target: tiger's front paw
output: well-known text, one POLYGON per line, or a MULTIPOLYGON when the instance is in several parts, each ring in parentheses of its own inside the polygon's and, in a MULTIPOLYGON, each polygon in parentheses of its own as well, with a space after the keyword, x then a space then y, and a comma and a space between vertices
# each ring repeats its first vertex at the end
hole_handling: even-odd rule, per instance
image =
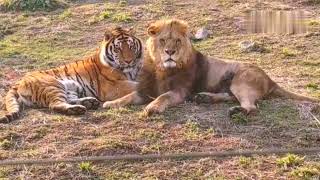
POLYGON ((108 109, 113 108, 117 108, 121 107, 121 105, 118 101, 114 100, 116 101, 107 101, 103 104, 103 108, 108 109))
POLYGON ((144 110, 143 115, 147 116, 151 116, 150 115, 164 112, 165 108, 162 104, 161 106, 161 103, 157 101, 154 101, 152 102, 148 105, 146 106, 144 110))

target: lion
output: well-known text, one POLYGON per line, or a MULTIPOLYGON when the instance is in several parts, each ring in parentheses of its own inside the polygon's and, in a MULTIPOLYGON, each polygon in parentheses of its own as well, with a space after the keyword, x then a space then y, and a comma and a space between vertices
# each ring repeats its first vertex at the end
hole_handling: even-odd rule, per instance
POLYGON ((231 62, 221 59, 205 56, 194 48, 189 37, 188 24, 180 20, 172 19, 170 20, 160 20, 153 23, 149 26, 147 30, 149 37, 146 44, 147 48, 142 69, 139 76, 139 82, 137 90, 119 99, 108 101, 103 104, 103 108, 112 108, 124 106, 130 104, 144 104, 150 102, 144 110, 145 115, 150 115, 154 113, 161 113, 168 107, 176 105, 185 101, 187 97, 195 95, 193 99, 198 103, 214 103, 224 101, 232 101, 237 100, 241 106, 230 107, 229 114, 231 115, 235 113, 242 112, 249 114, 257 111, 256 101, 269 96, 275 95, 297 100, 319 102, 317 98, 308 97, 289 92, 278 85, 260 68, 254 65, 236 62, 231 62))

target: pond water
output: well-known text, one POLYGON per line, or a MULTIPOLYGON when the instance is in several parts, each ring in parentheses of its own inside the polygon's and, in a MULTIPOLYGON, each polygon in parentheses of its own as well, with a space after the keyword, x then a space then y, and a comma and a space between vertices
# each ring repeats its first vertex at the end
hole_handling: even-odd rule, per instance
POLYGON ((259 33, 282 34, 293 34, 306 33, 308 30, 307 24, 308 18, 308 12, 301 10, 290 10, 292 11, 284 10, 255 10, 250 12, 246 14, 245 19, 244 25, 247 33, 259 33))

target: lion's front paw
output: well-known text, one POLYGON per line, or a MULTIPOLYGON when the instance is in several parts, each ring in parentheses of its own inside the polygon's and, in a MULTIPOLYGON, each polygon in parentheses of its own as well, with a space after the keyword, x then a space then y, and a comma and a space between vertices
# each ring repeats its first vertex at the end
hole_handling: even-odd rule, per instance
POLYGON ((117 108, 121 107, 121 104, 117 101, 107 101, 103 104, 103 108, 109 109, 112 108, 117 108))
POLYGON ((165 109, 166 108, 162 106, 159 102, 155 101, 151 102, 149 105, 148 104, 144 110, 144 113, 142 113, 146 116, 149 116, 153 114, 160 113, 162 113, 165 109))

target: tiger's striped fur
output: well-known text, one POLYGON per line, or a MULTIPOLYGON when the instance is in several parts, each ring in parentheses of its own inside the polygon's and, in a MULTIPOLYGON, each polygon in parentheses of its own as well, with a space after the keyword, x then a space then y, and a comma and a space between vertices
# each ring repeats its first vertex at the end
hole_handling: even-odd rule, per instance
POLYGON ((5 98, 5 102, 7 113, 4 117, 0 118, 0 122, 9 122, 19 117, 19 113, 22 105, 30 107, 47 107, 54 111, 69 115, 77 115, 85 113, 87 109, 94 109, 98 108, 101 102, 113 100, 121 97, 135 90, 136 86, 135 80, 142 63, 143 54, 143 49, 141 41, 133 35, 131 31, 120 28, 114 28, 105 32, 105 38, 100 47, 99 51, 89 58, 48 70, 32 72, 27 74, 10 89, 5 98))

